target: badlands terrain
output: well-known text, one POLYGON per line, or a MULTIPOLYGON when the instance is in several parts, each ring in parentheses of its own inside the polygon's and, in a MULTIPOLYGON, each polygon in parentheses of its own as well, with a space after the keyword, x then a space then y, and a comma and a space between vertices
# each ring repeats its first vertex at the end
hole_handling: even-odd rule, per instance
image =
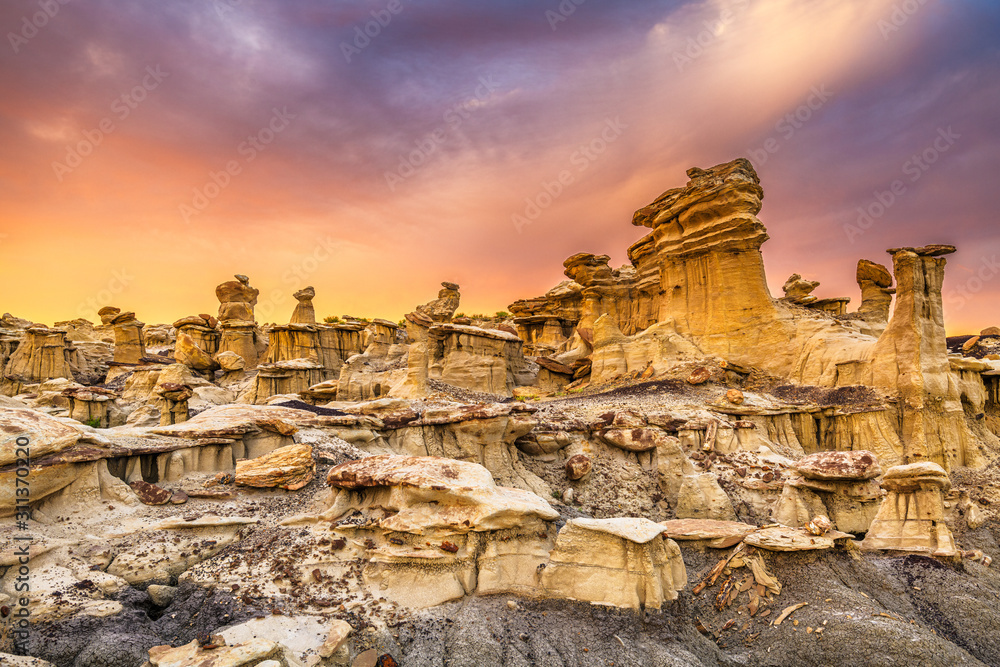
POLYGON ((1000 552, 1000 328, 948 339, 941 296, 949 245, 892 248, 885 258, 858 258, 859 295, 819 298, 817 281, 793 274, 778 299, 768 292, 760 249, 768 234, 758 218, 764 191, 750 162, 739 159, 708 169, 691 168, 686 182, 636 212, 632 222, 650 232, 628 249, 629 265, 612 269, 607 256, 579 253, 564 261, 566 279, 540 297, 519 300, 493 318, 463 316, 454 282, 400 321, 316 317, 313 287, 303 285, 287 324, 255 321, 256 290, 244 274, 217 286, 218 313, 180 314, 174 323, 145 324, 140 303, 102 308, 100 324, 79 319, 44 325, 4 314, 0 330, 0 665, 74 667, 218 667, 538 665, 1000 665, 1000 578, 990 561, 1000 552))

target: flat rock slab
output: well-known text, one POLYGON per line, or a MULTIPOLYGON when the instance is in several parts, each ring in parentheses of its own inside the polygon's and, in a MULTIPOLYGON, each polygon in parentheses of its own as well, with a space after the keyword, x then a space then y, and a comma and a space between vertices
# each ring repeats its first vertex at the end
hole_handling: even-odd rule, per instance
POLYGON ((181 647, 157 646, 149 649, 149 663, 154 667, 242 667, 246 665, 257 665, 260 661, 272 658, 279 658, 283 652, 278 643, 264 639, 255 639, 237 646, 225 646, 212 649, 201 649, 197 640, 181 647))
POLYGON ((704 519, 677 519, 659 523, 665 528, 667 536, 675 540, 707 540, 711 548, 726 548, 742 541, 748 535, 758 530, 757 526, 740 522, 724 521, 704 519))
POLYGON ((812 535, 807 530, 780 526, 761 529, 745 537, 743 543, 763 549, 773 551, 798 551, 831 549, 835 544, 835 540, 854 537, 852 535, 832 530, 821 536, 812 535))
POLYGON ((661 525, 644 518, 626 517, 605 519, 594 519, 582 518, 570 519, 567 523, 580 528, 613 535, 638 544, 646 544, 665 532, 665 528, 661 525))
POLYGON ((819 452, 808 455, 796 462, 795 467, 802 476, 808 479, 829 480, 863 480, 874 479, 883 473, 874 452, 862 451, 839 451, 819 452))

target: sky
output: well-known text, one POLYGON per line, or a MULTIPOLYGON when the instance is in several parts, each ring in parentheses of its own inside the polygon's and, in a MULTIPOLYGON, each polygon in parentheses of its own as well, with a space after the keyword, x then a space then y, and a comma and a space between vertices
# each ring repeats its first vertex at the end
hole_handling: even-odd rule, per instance
POLYGON ((0 310, 42 323, 88 317, 107 304, 130 310, 146 323, 217 311, 214 286, 241 272, 260 290, 258 321, 286 322, 295 306, 293 291, 313 284, 317 315, 356 315, 394 319, 435 297, 442 280, 461 284, 463 313, 493 313, 518 299, 539 296, 563 279, 562 260, 578 251, 609 254, 615 267, 627 263, 626 248, 649 230, 631 225, 631 214, 668 189, 685 185, 685 170, 750 157, 766 191, 761 218, 771 237, 762 250, 772 295, 792 272, 821 283, 816 296, 860 298, 854 275, 858 258, 888 263, 887 248, 949 242, 960 250, 949 258, 944 299, 949 334, 1000 325, 1000 238, 994 197, 1000 172, 1000 3, 983 0, 735 0, 677 1, 519 0, 469 3, 428 0, 175 0, 5 0, 0 12, 0 310))

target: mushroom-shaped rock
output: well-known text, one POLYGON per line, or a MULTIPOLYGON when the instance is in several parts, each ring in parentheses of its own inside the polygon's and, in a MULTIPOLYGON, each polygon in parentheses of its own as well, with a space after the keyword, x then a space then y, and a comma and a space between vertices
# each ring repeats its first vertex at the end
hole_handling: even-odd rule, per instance
POLYGON ((236 275, 237 280, 222 283, 216 289, 216 295, 220 303, 218 318, 221 321, 247 322, 252 324, 254 320, 253 308, 256 304, 259 291, 249 285, 249 279, 242 275, 236 275))
POLYGON ((296 324, 316 324, 315 311, 312 301, 315 296, 315 289, 310 286, 296 292, 292 295, 298 302, 293 312, 290 323, 296 324))
POLYGON ((800 274, 792 274, 782 287, 785 294, 783 299, 794 303, 803 304, 807 304, 816 301, 816 297, 810 295, 815 289, 821 284, 817 281, 804 280, 800 274))
POLYGON ((235 481, 236 485, 265 488, 275 487, 290 490, 298 490, 305 486, 314 478, 316 465, 312 453, 312 446, 304 444, 295 444, 279 448, 268 454, 254 459, 237 461, 235 473, 235 481))
POLYGON ((547 567, 542 570, 542 585, 551 595, 629 608, 660 608, 665 601, 674 600, 687 583, 686 571, 677 543, 663 537, 664 526, 642 518, 584 519, 569 519, 559 533, 547 567))
POLYGON ((944 522, 944 494, 950 489, 950 481, 942 466, 926 461, 888 468, 883 478, 882 485, 888 491, 862 543, 862 548, 868 550, 913 551, 943 557, 954 556, 957 552, 952 534, 944 522))
POLYGON ((517 527, 529 519, 555 520, 559 515, 545 500, 528 491, 496 486, 488 469, 476 464, 438 457, 410 457, 383 455, 348 462, 330 469, 327 479, 329 485, 340 490, 324 517, 335 518, 358 507, 359 503, 369 507, 379 507, 394 513, 376 521, 382 529, 419 534, 437 530, 462 533, 474 531, 491 531, 517 527))
POLYGON ((805 456, 794 464, 796 469, 805 479, 826 480, 863 480, 874 479, 883 473, 875 455, 871 451, 858 450, 856 451, 835 451, 819 452, 805 456))

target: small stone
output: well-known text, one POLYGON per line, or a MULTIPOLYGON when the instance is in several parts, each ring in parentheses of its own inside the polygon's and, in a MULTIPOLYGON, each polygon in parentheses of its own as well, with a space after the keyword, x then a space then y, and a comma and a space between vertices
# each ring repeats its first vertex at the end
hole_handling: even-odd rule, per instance
POLYGON ((512 600, 508 600, 507 605, 510 609, 514 610, 518 610, 519 606, 516 601, 512 600))
POLYGON ((170 503, 177 505, 186 503, 189 499, 188 494, 182 490, 174 490, 170 498, 170 503))
POLYGON ((726 400, 730 403, 734 405, 742 405, 745 401, 745 397, 742 391, 736 388, 728 390, 726 396, 726 400))
POLYGON ((171 603, 175 596, 177 589, 176 587, 164 585, 150 584, 147 588, 147 594, 154 605, 161 608, 168 607, 171 603))
POLYGON ((965 342, 962 347, 963 352, 969 352, 974 349, 980 340, 980 336, 974 336, 965 342))
POLYGON ((169 502, 173 494, 169 491, 153 484, 141 480, 137 480, 130 483, 129 485, 143 503, 149 505, 162 505, 169 502))
POLYGON ((704 367, 699 367, 690 374, 686 381, 692 385, 698 385, 703 384, 709 380, 712 375, 710 370, 704 367))
POLYGON ((568 458, 564 466, 567 477, 571 480, 578 481, 587 475, 592 470, 592 460, 587 456, 582 454, 578 454, 568 458))
POLYGON ((987 337, 992 336, 996 336, 1000 337, 1000 327, 989 327, 981 330, 980 336, 987 337))
POLYGON ((809 521, 805 527, 808 532, 814 535, 819 536, 824 535, 832 529, 832 523, 830 519, 824 515, 818 515, 809 521))
POLYGON ((352 664, 352 667, 375 667, 378 659, 378 655, 376 649, 369 649, 357 655, 352 664))
POLYGON ((327 658, 332 657, 342 645, 353 630, 352 626, 347 622, 340 620, 334 620, 331 625, 328 635, 318 652, 320 657, 327 658))
POLYGON ((566 504, 572 504, 574 496, 574 491, 571 487, 564 490, 561 496, 562 501, 566 504))

